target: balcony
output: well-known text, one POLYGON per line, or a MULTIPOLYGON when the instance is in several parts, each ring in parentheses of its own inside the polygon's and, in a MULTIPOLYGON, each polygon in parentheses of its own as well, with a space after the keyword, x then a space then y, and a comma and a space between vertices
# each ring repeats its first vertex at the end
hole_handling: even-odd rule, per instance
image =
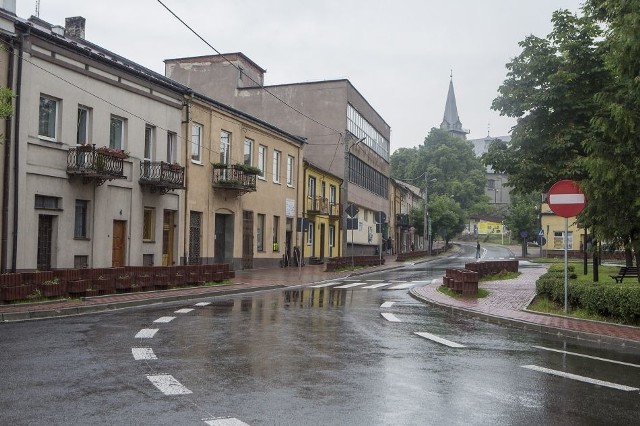
POLYGON ((338 218, 342 216, 342 206, 339 204, 334 203, 330 203, 329 206, 329 216, 332 218, 338 218))
POLYGON ((411 226, 410 223, 410 218, 408 214, 396 214, 396 226, 398 227, 407 228, 411 226))
POLYGON ((67 156, 67 174, 82 177, 84 183, 95 182, 96 186, 101 186, 104 182, 116 179, 126 179, 123 173, 124 163, 124 159, 129 157, 127 154, 121 151, 107 148, 97 148, 93 145, 87 146, 70 147, 67 156))
POLYGON ((313 197, 308 195, 307 200, 306 210, 308 214, 314 214, 329 215, 329 203, 327 198, 318 196, 313 197))
POLYGON ((157 191, 163 194, 178 189, 185 189, 184 184, 185 168, 177 164, 173 164, 164 162, 142 161, 140 164, 140 177, 139 181, 140 185, 149 187, 152 193, 157 191))
POLYGON ((248 192, 256 192, 256 175, 261 171, 254 167, 241 164, 230 165, 217 163, 213 165, 213 174, 212 185, 215 190, 221 190, 231 192, 237 195, 241 195, 248 192))

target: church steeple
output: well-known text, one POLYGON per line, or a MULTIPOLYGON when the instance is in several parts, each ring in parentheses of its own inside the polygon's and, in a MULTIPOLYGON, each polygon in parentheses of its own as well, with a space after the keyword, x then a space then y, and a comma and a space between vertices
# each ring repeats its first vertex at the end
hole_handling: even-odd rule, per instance
POLYGON ((446 130, 465 139, 469 131, 462 128, 462 124, 459 117, 457 107, 455 95, 452 78, 452 73, 450 76, 450 82, 445 107, 443 120, 440 126, 441 129, 446 130))

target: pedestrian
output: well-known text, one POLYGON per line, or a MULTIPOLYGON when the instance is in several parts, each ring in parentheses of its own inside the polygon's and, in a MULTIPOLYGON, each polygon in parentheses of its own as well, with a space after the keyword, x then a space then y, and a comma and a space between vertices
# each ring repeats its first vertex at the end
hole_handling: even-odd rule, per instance
POLYGON ((415 248, 414 243, 411 243, 410 249, 411 247, 411 252, 413 252, 415 248))
POLYGON ((476 253, 476 259, 479 259, 480 258, 481 248, 479 241, 477 242, 476 253))

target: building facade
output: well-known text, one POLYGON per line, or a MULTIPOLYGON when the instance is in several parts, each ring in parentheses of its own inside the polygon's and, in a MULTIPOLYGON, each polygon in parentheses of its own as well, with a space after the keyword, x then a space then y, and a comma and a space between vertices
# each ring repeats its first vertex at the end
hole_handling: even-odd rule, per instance
POLYGON ((229 263, 236 269, 247 269, 278 266, 283 260, 292 257, 296 239, 295 220, 299 215, 302 193, 302 165, 304 140, 289 134, 254 117, 195 92, 189 99, 184 131, 190 143, 186 172, 185 217, 184 263, 229 263))
POLYGON ((410 213, 415 209, 421 208, 424 204, 424 200, 421 194, 420 188, 405 182, 392 178, 390 191, 391 195, 391 208, 390 227, 393 231, 391 244, 393 253, 405 253, 414 250, 421 250, 425 249, 424 240, 424 236, 417 233, 415 224, 410 213))
POLYGON ((59 268, 175 264, 181 256, 181 230, 175 224, 182 222, 181 209, 184 181, 184 146, 180 137, 185 87, 84 40, 84 18, 68 18, 65 27, 55 26, 33 17, 28 22, 2 11, 3 29, 11 28, 14 34, 3 39, 9 52, 12 81, 7 82, 16 94, 15 111, 8 134, 4 181, 2 230, 4 238, 2 246, 3 272, 59 268))
POLYGON ((347 79, 268 86, 264 87, 264 75, 266 71, 241 53, 234 54, 172 59, 165 60, 165 75, 198 91, 279 127, 292 134, 304 137, 307 141, 305 148, 305 157, 315 165, 343 180, 343 206, 354 205, 358 207, 358 221, 362 223, 362 228, 354 232, 354 241, 347 246, 346 217, 343 213, 342 232, 344 254, 373 254, 380 243, 383 235, 375 232, 375 222, 369 219, 370 212, 383 211, 388 217, 389 201, 389 183, 390 127, 347 79), (368 232, 373 225, 374 233, 368 232))

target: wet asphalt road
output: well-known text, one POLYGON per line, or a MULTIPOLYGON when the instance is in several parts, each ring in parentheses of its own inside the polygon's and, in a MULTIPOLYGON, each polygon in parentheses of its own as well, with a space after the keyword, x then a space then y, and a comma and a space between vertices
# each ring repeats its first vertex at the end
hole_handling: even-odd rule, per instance
MULTIPOLYGON (((566 424, 635 424, 640 400, 639 391, 616 388, 609 384, 640 388, 640 355, 602 350, 453 315, 413 300, 405 289, 391 290, 396 285, 421 285, 442 274, 443 267, 472 260, 475 248, 461 251, 458 258, 442 260, 313 288, 308 287, 157 306, 89 316, 0 325, 0 424, 49 425, 315 425, 566 424), (607 382, 591 383, 553 375, 539 370, 544 368, 607 382), (450 347, 414 333, 429 333, 465 347, 450 347), (145 330, 157 330, 152 337, 134 337, 145 330), (165 380, 158 388, 151 380, 165 380), (211 304, 196 307, 197 301, 211 304), (604 359, 586 358, 575 353, 604 359)), ((499 257, 506 254, 492 249, 485 255, 499 257)))

